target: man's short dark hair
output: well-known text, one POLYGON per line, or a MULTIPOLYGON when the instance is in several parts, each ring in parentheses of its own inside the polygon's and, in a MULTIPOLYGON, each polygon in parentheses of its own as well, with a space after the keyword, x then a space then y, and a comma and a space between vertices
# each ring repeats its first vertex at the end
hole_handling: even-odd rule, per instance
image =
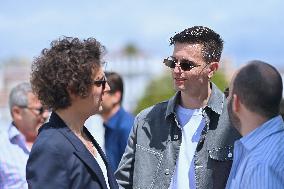
POLYGON ((112 94, 113 94, 118 91, 121 92, 120 105, 123 99, 123 92, 124 90, 122 77, 117 73, 115 72, 105 72, 105 73, 107 80, 108 83, 110 87, 110 89, 109 93, 112 94))
POLYGON ((283 87, 281 75, 279 73, 275 68, 267 63, 255 60, 250 62, 237 73, 233 82, 233 89, 232 94, 236 94, 239 96, 240 100, 249 110, 267 118, 271 118, 279 114, 280 104, 282 97, 282 93, 283 87))
POLYGON ((196 26, 186 29, 170 38, 170 45, 172 45, 178 43, 200 44, 204 47, 202 47, 202 52, 203 58, 206 63, 217 62, 221 61, 220 60, 223 48, 223 41, 219 34, 218 34, 214 31, 206 27, 202 26, 196 26))

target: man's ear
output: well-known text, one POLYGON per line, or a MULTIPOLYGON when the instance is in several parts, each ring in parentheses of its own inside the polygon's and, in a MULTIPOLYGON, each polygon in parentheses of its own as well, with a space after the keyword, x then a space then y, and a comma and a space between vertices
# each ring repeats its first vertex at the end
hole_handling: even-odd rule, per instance
POLYGON ((13 117, 13 119, 17 119, 18 120, 22 118, 21 112, 21 108, 17 106, 13 106, 11 110, 11 113, 13 117))
POLYGON ((210 69, 208 74, 208 78, 211 79, 216 71, 217 71, 219 67, 219 63, 217 62, 211 62, 209 65, 209 69, 210 69))
POLYGON ((238 113, 240 110, 240 102, 239 97, 235 94, 234 93, 232 97, 233 103, 232 104, 232 108, 235 113, 238 113))
POLYGON ((117 104, 120 104, 120 100, 121 96, 122 95, 120 91, 116 91, 113 95, 112 93, 112 96, 115 97, 115 102, 113 103, 117 104))

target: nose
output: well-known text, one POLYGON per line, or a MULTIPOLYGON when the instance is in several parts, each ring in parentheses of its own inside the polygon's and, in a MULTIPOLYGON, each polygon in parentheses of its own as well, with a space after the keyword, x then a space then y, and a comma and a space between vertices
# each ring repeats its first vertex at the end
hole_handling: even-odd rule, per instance
POLYGON ((106 82, 105 87, 103 92, 105 93, 106 92, 110 91, 110 87, 108 83, 109 82, 106 82))
POLYGON ((182 70, 179 64, 175 64, 175 68, 174 66, 173 72, 178 73, 182 71, 182 70))

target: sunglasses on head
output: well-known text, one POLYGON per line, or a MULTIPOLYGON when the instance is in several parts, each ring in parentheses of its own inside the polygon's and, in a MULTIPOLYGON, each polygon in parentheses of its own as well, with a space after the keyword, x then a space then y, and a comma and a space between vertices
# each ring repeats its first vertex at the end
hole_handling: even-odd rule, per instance
MULTIPOLYGON (((179 62, 179 67, 184 71, 189 71, 194 68, 199 66, 201 65, 197 65, 192 61, 184 59, 181 59, 179 62)), ((168 67, 173 69, 177 66, 178 62, 178 60, 171 57, 166 58, 168 59, 164 59, 163 63, 168 67)))
POLYGON ((101 87, 101 85, 104 91, 107 81, 107 80, 105 76, 101 79, 99 80, 94 80, 93 83, 95 85, 98 87, 101 87))

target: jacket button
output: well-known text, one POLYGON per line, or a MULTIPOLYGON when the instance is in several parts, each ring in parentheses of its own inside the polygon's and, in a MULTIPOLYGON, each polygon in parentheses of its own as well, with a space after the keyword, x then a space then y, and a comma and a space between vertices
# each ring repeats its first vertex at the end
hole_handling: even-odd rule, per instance
POLYGON ((169 169, 165 169, 165 175, 169 175, 170 174, 170 170, 169 169))
POLYGON ((228 153, 228 157, 230 158, 234 155, 231 153, 232 152, 228 153))
POLYGON ((174 135, 174 140, 177 140, 178 139, 178 135, 174 135))

